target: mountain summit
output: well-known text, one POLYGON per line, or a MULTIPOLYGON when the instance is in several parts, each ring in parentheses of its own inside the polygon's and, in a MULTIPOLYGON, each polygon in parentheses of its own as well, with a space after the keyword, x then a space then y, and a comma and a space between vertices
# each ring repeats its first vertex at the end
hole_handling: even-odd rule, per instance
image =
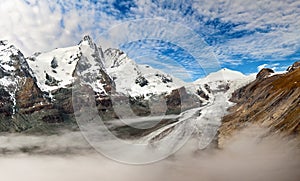
POLYGON ((120 50, 114 49, 108 49, 104 51, 94 43, 91 37, 85 36, 77 45, 69 47, 60 48, 47 52, 38 52, 27 58, 24 57, 20 50, 4 41, 0 41, 0 92, 1 96, 0 103, 0 131, 36 131, 36 129, 45 130, 40 127, 56 127, 51 123, 60 124, 64 127, 66 123, 73 125, 75 122, 73 113, 72 94, 74 83, 89 87, 94 93, 97 107, 108 119, 117 118, 112 109, 112 101, 110 97, 113 95, 118 97, 122 104, 130 104, 137 115, 144 115, 149 113, 149 108, 150 102, 159 99, 165 100, 168 105, 167 110, 158 108, 154 111, 180 112, 181 100, 179 92, 186 96, 184 99, 190 101, 185 107, 187 108, 198 104, 199 100, 191 101, 197 98, 191 94, 188 94, 183 87, 185 83, 178 79, 153 68, 147 65, 138 65, 120 50))

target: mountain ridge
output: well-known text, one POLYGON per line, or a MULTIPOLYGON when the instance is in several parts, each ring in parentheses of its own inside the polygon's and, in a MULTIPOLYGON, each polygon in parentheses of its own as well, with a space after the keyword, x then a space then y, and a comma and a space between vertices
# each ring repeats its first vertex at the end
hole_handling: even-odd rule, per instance
POLYGON ((236 104, 235 106, 231 107, 229 113, 223 118, 219 133, 219 145, 221 146, 226 144, 226 140, 236 134, 241 130, 253 125, 265 128, 269 130, 269 134, 278 133, 286 136, 295 137, 300 141, 300 121, 299 117, 300 107, 300 78, 300 69, 297 62, 292 67, 288 69, 286 73, 272 75, 272 70, 263 69, 257 74, 257 78, 252 82, 234 92, 230 100, 236 104))
MULTIPOLYGON (((20 51, 15 46, 11 46, 5 41, 1 41, 0 62, 0 92, 2 96, 0 104, 0 131, 9 132, 34 132, 38 130, 45 131, 49 128, 54 127, 65 127, 64 125, 71 125, 71 130, 76 124, 73 113, 74 114, 72 99, 72 90, 75 83, 80 85, 95 92, 95 98, 97 109, 103 113, 104 118, 110 119, 119 117, 114 112, 112 106, 112 100, 110 96, 118 97, 117 100, 129 100, 122 103, 131 105, 138 115, 144 115, 149 113, 149 101, 153 101, 158 98, 168 101, 168 112, 180 112, 181 108, 180 95, 175 93, 183 86, 173 83, 174 78, 157 70, 152 69, 148 66, 144 66, 138 65, 124 54, 127 61, 124 65, 129 64, 133 65, 132 71, 136 72, 137 76, 131 76, 129 87, 134 84, 136 90, 136 94, 116 91, 116 88, 123 84, 116 84, 111 75, 106 70, 112 67, 105 66, 105 54, 100 47, 95 44, 89 36, 85 36, 77 45, 70 47, 58 48, 49 52, 40 53, 36 53, 26 59, 20 51), (146 75, 142 69, 152 70, 152 74, 146 75), (14 71, 21 72, 22 74, 13 73, 11 77, 8 73, 14 71), (20 79, 21 84, 14 84, 16 78, 20 79), (7 81, 3 81, 10 77, 14 78, 7 81), (162 83, 162 89, 157 88, 162 83), (10 62, 11 66, 9 68, 7 62, 10 62), (143 85, 146 78, 147 85, 143 85), (5 72, 3 67, 9 69, 5 72), (150 91, 145 93, 145 89, 150 91), (159 91, 154 92, 155 88, 159 91), (148 86, 153 87, 150 90, 148 86)), ((192 101, 197 98, 190 94, 187 94, 185 89, 180 89, 180 91, 190 103, 186 108, 197 105, 198 100, 192 101)), ((125 80, 130 78, 120 76, 119 78, 125 80)), ((156 111, 162 111, 157 108, 156 111)))

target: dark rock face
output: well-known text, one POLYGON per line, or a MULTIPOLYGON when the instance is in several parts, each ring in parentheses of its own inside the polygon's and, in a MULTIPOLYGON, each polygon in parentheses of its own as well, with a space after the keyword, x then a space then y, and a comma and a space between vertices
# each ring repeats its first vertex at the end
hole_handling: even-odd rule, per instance
POLYGON ((181 87, 172 91, 170 94, 165 96, 166 101, 168 109, 167 112, 167 114, 178 114, 185 110, 193 108, 198 107, 201 105, 201 101, 195 96, 197 95, 188 94, 186 91, 185 87, 181 87))
POLYGON ((141 76, 139 76, 135 81, 135 83, 141 86, 142 87, 146 86, 146 84, 147 86, 149 82, 148 81, 145 77, 141 76))
POLYGON ((13 103, 11 99, 10 95, 7 91, 2 88, 0 88, 0 96, 1 94, 0 101, 0 114, 3 114, 4 118, 6 116, 11 116, 13 112, 12 106, 13 108, 13 103))
POLYGON ((52 92, 54 99, 52 102, 53 102, 53 106, 58 110, 60 110, 61 113, 66 114, 70 114, 74 113, 72 101, 72 89, 70 88, 59 88, 59 89, 52 91, 52 92))
MULTIPOLYGON (((261 79, 257 79, 253 82, 235 91, 232 96, 231 101, 236 103, 236 105, 230 108, 230 113, 224 117, 219 132, 219 142, 221 146, 225 140, 237 131, 252 124, 269 128, 272 132, 280 132, 285 135, 294 136, 300 139, 300 98, 300 69, 296 69, 285 74, 280 74, 261 79)), ((263 72, 271 72, 267 70, 263 72)))
POLYGON ((300 68, 300 61, 295 62, 291 67, 290 65, 287 70, 289 72, 290 72, 295 70, 299 68, 300 68))
POLYGON ((155 76, 160 77, 163 83, 166 83, 173 82, 172 78, 171 77, 160 74, 155 74, 155 76))
POLYGON ((267 68, 264 68, 261 70, 260 71, 257 75, 256 78, 258 79, 262 79, 267 77, 272 73, 273 73, 275 72, 271 69, 267 68))
POLYGON ((51 86, 58 86, 59 82, 60 81, 58 81, 53 77, 49 75, 46 73, 46 80, 45 84, 51 86))
POLYGON ((43 95, 42 91, 38 88, 36 84, 32 78, 27 78, 25 81, 24 85, 20 87, 18 91, 16 93, 16 105, 18 108, 19 109, 26 109, 31 108, 36 106, 39 107, 43 107, 47 104, 48 104, 43 95))
POLYGON ((54 57, 51 62, 51 68, 55 69, 56 68, 58 67, 58 63, 56 57, 54 57))
POLYGON ((107 73, 102 70, 104 69, 101 69, 100 72, 101 76, 102 75, 100 79, 100 83, 104 85, 104 87, 105 91, 109 94, 113 92, 115 92, 116 88, 115 82, 112 79, 107 73))
POLYGON ((150 108, 149 105, 149 101, 145 100, 143 96, 139 96, 141 97, 129 97, 129 100, 130 106, 132 110, 135 114, 135 115, 140 116, 147 116, 151 114, 150 108))
POLYGON ((206 100, 209 100, 209 96, 206 94, 205 93, 203 90, 197 90, 197 94, 202 98, 206 100))
MULTIPOLYGON (((48 93, 42 92, 36 83, 36 79, 32 75, 31 71, 22 53, 11 45, 10 47, 4 48, 0 53, 4 53, 4 55, 8 55, 5 60, 0 60, 0 67, 6 67, 6 69, 1 69, 1 77, 6 82, 4 85, 0 85, 0 132, 19 132, 32 130, 50 125, 54 123, 60 123, 65 122, 64 116, 62 111, 54 105, 48 97, 48 93)), ((62 105, 63 101, 56 104, 62 105)))

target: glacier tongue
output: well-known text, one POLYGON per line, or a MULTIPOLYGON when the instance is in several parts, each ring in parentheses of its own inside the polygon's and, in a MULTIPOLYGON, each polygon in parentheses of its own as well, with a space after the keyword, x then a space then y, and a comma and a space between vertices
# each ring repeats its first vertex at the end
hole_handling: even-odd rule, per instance
POLYGON ((178 139, 171 140, 167 137, 170 136, 180 137, 180 135, 185 135, 190 133, 191 128, 194 136, 192 138, 198 139, 198 149, 204 149, 214 140, 221 122, 222 117, 226 114, 229 107, 233 105, 233 103, 229 101, 232 93, 237 89, 247 84, 255 79, 255 75, 245 76, 240 73, 236 72, 226 69, 212 74, 202 79, 196 81, 193 86, 189 87, 190 91, 197 92, 197 89, 201 89, 208 96, 208 100, 206 100, 202 107, 191 109, 181 113, 178 118, 178 121, 161 128, 144 137, 140 139, 140 142, 145 143, 152 144, 161 147, 175 147, 178 143, 178 139), (231 77, 232 73, 236 76, 231 77))
POLYGON ((12 103, 16 102, 15 94, 17 90, 24 82, 23 78, 30 75, 37 83, 40 89, 45 92, 49 92, 51 97, 51 91, 61 88, 68 88, 74 81, 79 79, 82 83, 88 85, 97 93, 108 95, 108 91, 120 93, 125 97, 141 97, 145 100, 155 95, 170 95, 176 98, 180 99, 180 93, 172 95, 172 91, 185 87, 191 94, 196 94, 201 101, 201 107, 184 111, 177 117, 178 121, 167 124, 143 138, 140 141, 153 144, 157 140, 161 140, 165 143, 165 146, 176 147, 178 139, 187 134, 196 127, 195 135, 199 140, 199 148, 204 148, 211 142, 218 128, 221 118, 226 113, 226 109, 232 104, 228 101, 234 90, 253 80, 254 77, 241 75, 241 73, 225 69, 212 73, 205 78, 198 80, 193 83, 186 83, 178 79, 151 67, 147 65, 139 65, 129 58, 125 53, 120 50, 114 49, 107 49, 104 53, 92 40, 88 35, 78 45, 65 48, 59 48, 49 52, 35 54, 31 57, 25 59, 19 50, 3 41, 0 42, 0 88, 4 87, 11 97, 12 103), (170 140, 164 135, 172 135, 170 140))

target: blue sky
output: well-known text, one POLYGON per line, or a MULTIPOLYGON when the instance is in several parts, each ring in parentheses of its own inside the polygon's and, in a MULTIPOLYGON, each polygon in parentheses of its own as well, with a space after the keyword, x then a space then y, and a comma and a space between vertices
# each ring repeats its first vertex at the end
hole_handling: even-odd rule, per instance
POLYGON ((29 55, 37 51, 48 51, 57 47, 63 47, 77 44, 85 34, 90 34, 99 45, 105 48, 112 46, 124 50, 128 55, 139 63, 147 63, 166 72, 181 78, 187 81, 191 81, 223 67, 240 71, 246 74, 257 72, 259 68, 269 67, 279 71, 285 70, 287 66, 300 59, 300 0, 219 0, 215 1, 207 0, 112 0, 104 1, 82 0, 2 0, 0 6, 1 13, 0 30, 1 39, 6 39, 24 51, 25 55, 29 55))

